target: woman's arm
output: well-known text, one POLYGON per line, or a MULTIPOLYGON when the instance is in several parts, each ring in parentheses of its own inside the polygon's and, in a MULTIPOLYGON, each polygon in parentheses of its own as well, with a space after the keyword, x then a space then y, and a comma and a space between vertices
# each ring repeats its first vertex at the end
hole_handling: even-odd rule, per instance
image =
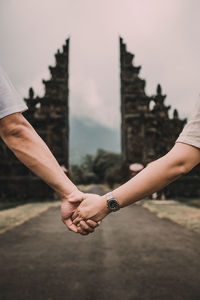
MULTIPOLYGON (((200 149, 192 146, 181 143, 176 143, 174 147, 166 155, 152 163, 137 175, 126 183, 115 189, 112 193, 119 203, 121 208, 129 205, 163 188, 180 177, 182 175, 187 173, 200 162, 200 149)), ((87 194, 86 200, 82 202, 76 211, 73 216, 74 224, 78 224, 81 219, 91 218, 96 221, 99 221, 109 213, 106 202, 106 196, 101 197, 97 195, 87 194)), ((74 197, 71 197, 70 201, 74 201, 74 197)))
POLYGON ((187 173, 200 162, 200 149, 196 148, 192 146, 181 143, 176 143, 174 147, 164 156, 157 160, 153 162, 141 172, 136 176, 126 183, 115 190, 113 193, 118 200, 121 207, 123 207, 142 199, 147 196, 163 188, 180 177, 182 175, 187 173))

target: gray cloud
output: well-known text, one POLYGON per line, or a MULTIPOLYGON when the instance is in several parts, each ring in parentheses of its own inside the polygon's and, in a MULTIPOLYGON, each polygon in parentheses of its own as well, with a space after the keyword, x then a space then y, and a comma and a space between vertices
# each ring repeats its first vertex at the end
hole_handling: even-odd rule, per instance
POLYGON ((142 65, 141 76, 147 80, 147 94, 154 94, 158 81, 163 86, 163 90, 168 96, 166 102, 178 108, 182 117, 189 116, 199 93, 199 77, 200 63, 199 56, 200 50, 199 33, 200 29, 199 16, 200 2, 196 0, 171 0, 167 1, 161 0, 75 0, 28 0, 1 0, 0 7, 0 59, 1 63, 8 73, 22 96, 26 95, 29 87, 33 85, 40 94, 42 89, 41 78, 48 78, 47 66, 54 63, 53 55, 67 37, 71 36, 70 63, 70 98, 71 114, 77 117, 90 117, 110 127, 119 127, 120 116, 119 111, 120 106, 119 57, 118 36, 123 36, 129 50, 135 54, 135 65, 142 65))

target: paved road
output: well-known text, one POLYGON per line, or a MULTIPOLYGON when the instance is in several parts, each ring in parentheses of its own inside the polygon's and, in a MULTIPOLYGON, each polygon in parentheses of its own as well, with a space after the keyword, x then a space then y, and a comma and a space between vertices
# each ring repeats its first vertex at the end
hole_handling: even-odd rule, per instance
POLYGON ((53 208, 24 224, 0 236, 0 300, 10 300, 51 300, 123 300, 200 300, 200 236, 167 220, 159 219, 142 207, 132 206, 107 217, 95 234, 85 237, 68 232, 60 221, 58 208, 53 208))

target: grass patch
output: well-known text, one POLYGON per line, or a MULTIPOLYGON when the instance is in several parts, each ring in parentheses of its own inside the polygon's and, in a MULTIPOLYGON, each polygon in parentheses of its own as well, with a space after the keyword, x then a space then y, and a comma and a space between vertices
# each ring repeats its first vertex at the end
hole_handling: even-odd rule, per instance
POLYGON ((200 233, 200 209, 196 207, 192 207, 183 203, 181 203, 177 201, 159 201, 143 200, 145 201, 140 201, 139 204, 140 205, 146 208, 153 213, 154 213, 160 218, 167 218, 173 221, 174 222, 186 227, 198 233, 200 233))
POLYGON ((177 200, 177 201, 184 204, 189 206, 194 207, 200 208, 200 199, 192 198, 191 199, 185 198, 180 198, 178 199, 177 200))
POLYGON ((22 224, 32 218, 35 217, 49 209, 51 207, 56 207, 60 205, 60 201, 52 202, 29 203, 12 208, 6 209, 0 211, 0 233, 3 233, 8 230, 14 227, 22 224))

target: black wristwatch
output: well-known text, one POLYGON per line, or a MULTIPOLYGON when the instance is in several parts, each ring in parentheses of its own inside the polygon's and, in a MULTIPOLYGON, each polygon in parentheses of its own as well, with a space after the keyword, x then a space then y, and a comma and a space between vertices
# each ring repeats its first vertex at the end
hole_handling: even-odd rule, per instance
POLYGON ((119 210, 120 208, 118 201, 116 200, 112 193, 113 192, 110 192, 106 194, 107 206, 107 207, 111 212, 115 212, 119 210))

